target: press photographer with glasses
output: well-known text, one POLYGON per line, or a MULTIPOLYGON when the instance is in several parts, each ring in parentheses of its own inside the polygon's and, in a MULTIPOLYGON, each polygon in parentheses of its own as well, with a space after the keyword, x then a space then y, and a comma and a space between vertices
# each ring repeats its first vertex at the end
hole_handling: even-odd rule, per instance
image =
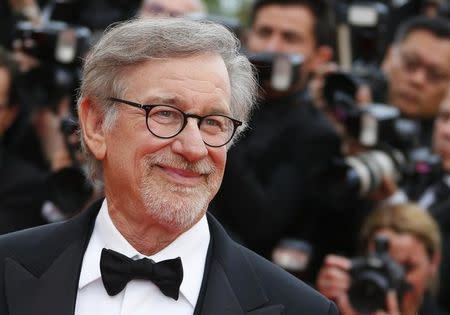
POLYGON ((417 120, 422 127, 421 144, 427 146, 431 145, 431 138, 433 121, 438 112, 440 102, 444 99, 450 79, 450 22, 446 19, 437 17, 431 18, 421 16, 408 19, 402 23, 396 33, 394 40, 385 57, 382 67, 387 79, 387 90, 385 102, 398 108, 404 116, 417 120))
POLYGON ((309 287, 247 249, 232 241, 214 217, 207 213, 209 204, 221 185, 229 145, 243 129, 253 106, 256 84, 250 63, 239 51, 238 41, 226 28, 212 23, 202 23, 181 19, 152 19, 125 22, 112 27, 92 49, 86 58, 78 103, 78 109, 82 140, 91 177, 103 182, 105 197, 77 216, 64 222, 0 237, 0 314, 7 314, 109 315, 136 314, 337 314, 336 306, 309 287))

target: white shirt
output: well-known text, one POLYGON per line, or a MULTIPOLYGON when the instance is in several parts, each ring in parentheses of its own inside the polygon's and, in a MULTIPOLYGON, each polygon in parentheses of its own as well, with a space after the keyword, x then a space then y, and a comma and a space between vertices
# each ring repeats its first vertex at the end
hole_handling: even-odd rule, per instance
POLYGON ((207 220, 205 216, 189 230, 184 233, 164 249, 152 256, 144 256, 135 250, 121 234, 114 225, 109 215, 107 203, 105 199, 96 220, 92 235, 83 258, 75 310, 75 315, 119 315, 180 314, 193 314, 198 297, 203 277, 210 236, 207 220), (122 292, 112 297, 107 294, 101 278, 100 263, 101 252, 103 248, 112 249, 134 259, 148 257, 156 262, 181 257, 184 274, 180 289, 180 295, 177 301, 162 294, 158 287, 148 280, 133 280, 128 283, 122 292))
MULTIPOLYGON (((436 201, 435 191, 433 186, 425 190, 425 191, 421 197, 418 202, 420 206, 427 209, 428 208, 436 201)), ((446 184, 446 185, 450 187, 450 175, 445 175, 445 178, 444 176, 443 180, 446 184)))

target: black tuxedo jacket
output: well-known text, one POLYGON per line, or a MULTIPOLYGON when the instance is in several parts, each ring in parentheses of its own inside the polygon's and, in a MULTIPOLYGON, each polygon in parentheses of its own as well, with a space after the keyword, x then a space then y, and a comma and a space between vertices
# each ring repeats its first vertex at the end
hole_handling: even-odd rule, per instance
MULTIPOLYGON (((99 202, 70 220, 4 235, 0 237, 0 315, 70 315, 74 313, 79 277, 82 261, 100 205, 99 202)), ((231 240, 220 225, 212 216, 207 216, 213 243, 210 247, 208 267, 203 280, 202 293, 198 300, 203 304, 197 306, 195 313, 216 315, 235 314, 262 315, 288 314, 323 315, 338 314, 335 305, 295 278, 259 256, 231 240)))
POLYGON ((442 240, 442 257, 439 276, 439 289, 438 300, 441 306, 444 308, 446 312, 450 313, 450 301, 449 297, 450 295, 450 187, 446 195, 438 198, 435 201, 429 208, 430 213, 437 222, 440 228, 442 240))
POLYGON ((45 187, 46 174, 37 169, 30 164, 11 154, 7 150, 2 151, 2 145, 0 142, 0 234, 3 234, 47 223, 41 215, 41 209, 46 197, 46 185, 45 187))

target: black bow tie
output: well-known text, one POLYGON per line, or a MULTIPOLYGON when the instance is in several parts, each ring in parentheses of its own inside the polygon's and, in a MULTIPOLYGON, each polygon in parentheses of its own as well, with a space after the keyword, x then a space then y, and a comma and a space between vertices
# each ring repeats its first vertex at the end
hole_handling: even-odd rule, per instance
POLYGON ((179 296, 179 290, 183 277, 183 269, 180 257, 173 259, 162 261, 157 263, 147 258, 135 260, 109 249, 103 249, 101 255, 100 266, 103 284, 107 292, 110 296, 114 296, 123 290, 127 283, 133 279, 142 279, 151 280, 161 291, 165 295, 177 300, 179 296))

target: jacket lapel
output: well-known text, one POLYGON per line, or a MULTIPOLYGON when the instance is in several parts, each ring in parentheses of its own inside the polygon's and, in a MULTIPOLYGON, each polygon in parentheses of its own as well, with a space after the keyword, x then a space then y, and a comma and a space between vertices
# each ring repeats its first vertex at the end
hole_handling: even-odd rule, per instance
POLYGON ((207 275, 206 289, 201 314, 205 315, 209 314, 222 315, 238 315, 242 314, 253 315, 281 315, 284 305, 268 305, 270 301, 261 286, 258 278, 247 257, 244 256, 241 246, 232 241, 217 221, 212 216, 208 214, 208 220, 213 244, 212 248, 213 252, 210 269, 207 275))
POLYGON ((73 219, 58 225, 54 225, 55 228, 48 232, 48 238, 57 243, 47 247, 44 242, 38 253, 35 248, 26 255, 13 255, 5 259, 5 293, 8 305, 9 315, 47 314, 73 315, 74 311, 82 259, 88 242, 99 207, 95 205, 88 209, 79 216, 73 219))
POLYGON ((74 259, 75 257, 80 256, 81 250, 80 244, 75 243, 70 246, 57 258, 46 272, 39 277, 37 277, 24 268, 20 263, 8 257, 5 262, 5 289, 9 310, 11 315, 41 314, 73 314, 78 282, 78 273, 76 272, 79 259, 74 259))

